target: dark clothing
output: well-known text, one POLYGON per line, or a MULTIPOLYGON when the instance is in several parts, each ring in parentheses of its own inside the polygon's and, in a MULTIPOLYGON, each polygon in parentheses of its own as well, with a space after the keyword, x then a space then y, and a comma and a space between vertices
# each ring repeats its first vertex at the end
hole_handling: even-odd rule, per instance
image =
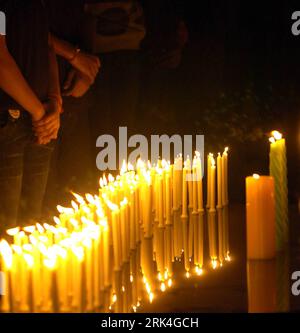
MULTIPOLYGON (((90 186, 92 167, 88 122, 89 94, 87 94, 81 98, 65 97, 63 105, 64 111, 61 117, 61 127, 59 135, 51 161, 51 166, 45 199, 45 213, 56 212, 56 204, 68 204, 70 201, 70 190, 81 193, 90 191, 90 186), (77 157, 80 153, 80 158, 77 157)), ((58 38, 83 48, 82 37, 82 24, 84 16, 84 4, 85 0, 46 0, 51 32, 58 38)), ((63 86, 71 66, 68 61, 58 56, 58 61, 61 86, 63 86)))
POLYGON ((35 144, 31 128, 31 120, 28 114, 24 112, 18 120, 15 120, 3 113, 0 114, 0 123, 2 123, 0 130, 0 233, 5 231, 9 227, 13 227, 19 224, 27 223, 32 219, 36 220, 41 218, 41 211, 43 198, 45 191, 49 169, 49 164, 52 151, 52 144, 45 146, 35 144))
MULTIPOLYGON (((37 220, 41 218, 42 206, 47 181, 53 143, 46 146, 36 145, 30 115, 14 102, 11 98, 0 91, 0 212, 0 232, 4 232, 6 228, 29 223, 32 219, 37 220), (19 119, 13 119, 7 109, 21 109, 19 119)), ((6 37, 8 48, 32 90, 42 102, 47 100, 49 82, 49 65, 48 28, 47 17, 43 1, 36 0, 20 1, 6 1, 0 0, 0 10, 5 12, 7 20, 7 33, 6 37)))
MULTIPOLYGON (((49 76, 48 41, 48 21, 43 1, 39 0, 28 0, 24 1, 10 0, 0 0, 0 10, 6 14, 6 40, 9 51, 16 62, 25 78, 34 92, 41 101, 45 101, 47 98, 49 82, 48 80, 49 76)), ((20 106, 7 95, 0 91, 0 110, 4 110, 9 108, 16 109, 20 109, 20 106)))
MULTIPOLYGON (((82 41, 81 37, 82 31, 82 24, 84 17, 84 4, 85 0, 72 0, 71 2, 68 0, 46 0, 46 5, 48 14, 50 30, 55 36, 72 44, 82 47, 82 41)), ((58 57, 58 63, 60 76, 61 86, 65 81, 67 74, 71 67, 67 60, 60 57, 58 57)))
POLYGON ((139 50, 141 42, 145 36, 145 30, 143 10, 138 0, 87 0, 85 6, 85 11, 89 17, 86 21, 85 29, 87 33, 86 44, 89 50, 94 53, 106 53, 124 50, 139 50))

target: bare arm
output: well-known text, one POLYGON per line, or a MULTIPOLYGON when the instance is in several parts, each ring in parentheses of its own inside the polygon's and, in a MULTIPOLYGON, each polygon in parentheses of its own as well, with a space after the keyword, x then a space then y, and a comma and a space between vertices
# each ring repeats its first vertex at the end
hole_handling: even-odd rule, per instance
POLYGON ((100 61, 98 57, 82 52, 77 52, 77 49, 71 44, 65 41, 60 39, 53 35, 50 36, 52 40, 54 49, 56 54, 60 56, 69 61, 72 66, 86 75, 90 78, 93 83, 97 75, 100 68, 100 61))
POLYGON ((48 101, 44 104, 46 112, 46 115, 40 121, 34 122, 34 129, 37 136, 39 144, 45 144, 49 143, 52 139, 56 139, 57 137, 60 126, 60 114, 62 110, 62 101, 60 89, 59 74, 57 60, 52 40, 51 35, 49 35, 49 52, 48 50, 49 58, 49 80, 48 101))
POLYGON ((59 73, 56 54, 55 52, 53 40, 51 35, 49 35, 49 71, 50 69, 49 76, 50 74, 49 81, 49 89, 48 96, 51 100, 53 98, 56 100, 60 107, 62 106, 62 101, 60 87, 59 73))
POLYGON ((26 81, 21 72, 15 61, 9 52, 7 48, 5 36, 0 35, 0 88, 7 94, 11 97, 27 111, 30 113, 34 121, 40 120, 44 115, 44 109, 42 104, 39 100, 26 81))

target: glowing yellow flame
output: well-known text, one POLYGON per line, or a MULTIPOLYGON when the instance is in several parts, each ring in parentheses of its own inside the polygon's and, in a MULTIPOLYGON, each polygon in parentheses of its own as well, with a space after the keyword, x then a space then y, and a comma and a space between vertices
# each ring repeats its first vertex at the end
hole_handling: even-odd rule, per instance
POLYGON ((173 283, 171 277, 168 281, 168 287, 171 288, 173 283))
POLYGON ((272 131, 271 133, 272 137, 276 140, 274 141, 278 141, 282 139, 283 138, 282 134, 278 131, 274 130, 276 131, 272 131))
POLYGON ((195 270, 196 274, 199 276, 203 275, 203 269, 197 266, 196 265, 195 270))
POLYGON ((96 204, 96 201, 94 197, 90 194, 86 194, 86 199, 88 202, 88 203, 92 204, 96 204))
POLYGON ((218 267, 218 261, 214 259, 211 261, 212 267, 214 270, 218 267))
POLYGON ((23 247, 24 250, 28 252, 29 252, 33 251, 33 247, 32 244, 24 244, 23 247))
POLYGON ((124 207, 128 205, 128 203, 129 203, 127 198, 123 198, 125 199, 120 203, 121 207, 124 207))
POLYGON ((154 299, 154 294, 151 292, 149 295, 149 302, 152 303, 154 299))
POLYGON ((260 175, 257 174, 253 174, 253 178, 257 180, 260 179, 260 175))
POLYGON ((54 221, 56 225, 60 225, 61 223, 60 219, 58 217, 54 216, 53 218, 53 222, 54 221))
POLYGON ((190 273, 188 272, 186 272, 186 278, 189 279, 190 277, 190 273))
POLYGON ((71 208, 67 208, 59 205, 58 204, 57 209, 60 214, 73 214, 73 209, 71 208))
POLYGON ((115 179, 110 173, 108 177, 108 182, 111 183, 112 183, 116 180, 115 179))
POLYGON ((33 233, 35 231, 36 227, 34 226, 27 226, 29 227, 24 227, 23 230, 28 233, 33 233))
POLYGON ((128 171, 134 171, 134 167, 129 161, 128 166, 128 171))
POLYGON ((4 261, 6 267, 9 271, 12 267, 13 261, 13 255, 12 248, 11 248, 6 240, 1 240, 0 245, 0 253, 4 261))
POLYGON ((164 291, 165 293, 166 289, 165 283, 161 283, 161 287, 160 288, 163 293, 164 291))
POLYGON ((25 252, 23 256, 26 263, 28 267, 29 268, 31 269, 34 265, 34 259, 32 255, 26 253, 25 252))
POLYGON ((71 193, 75 198, 77 202, 81 205, 85 205, 85 201, 83 197, 76 193, 72 192, 71 193))
POLYGON ((76 202, 72 200, 71 203, 72 206, 75 212, 77 212, 79 210, 79 206, 76 202))
POLYGON ((168 271, 166 270, 164 274, 164 279, 167 280, 168 278, 168 271))
POLYGON ((10 229, 5 232, 10 236, 14 236, 18 234, 20 230, 20 228, 19 227, 11 229, 10 229))

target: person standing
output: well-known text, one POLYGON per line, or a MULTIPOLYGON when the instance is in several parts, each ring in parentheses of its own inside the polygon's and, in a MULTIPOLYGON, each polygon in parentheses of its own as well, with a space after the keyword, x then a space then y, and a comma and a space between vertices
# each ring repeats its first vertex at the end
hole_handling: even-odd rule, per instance
POLYGON ((0 232, 4 232, 8 228, 21 224, 26 224, 41 218, 42 204, 46 187, 52 150, 52 141, 56 139, 60 125, 60 114, 62 107, 62 100, 60 94, 58 70, 52 39, 49 35, 47 16, 43 0, 30 0, 23 2, 12 0, 0 0, 0 10, 6 14, 6 35, 0 35, 0 232))
POLYGON ((96 158, 97 152, 96 145, 96 141, 99 136, 103 134, 113 135, 118 140, 119 127, 124 126, 128 128, 128 135, 135 131, 136 119, 136 114, 139 98, 140 76, 140 67, 141 59, 140 55, 141 43, 145 36, 144 12, 139 1, 135 0, 108 1, 104 0, 85 0, 85 6, 86 17, 85 24, 85 38, 86 48, 101 59, 102 67, 101 73, 97 78, 94 85, 91 90, 89 114, 91 133, 91 145, 93 150, 95 189, 98 184, 98 180, 100 172, 96 167, 96 158))

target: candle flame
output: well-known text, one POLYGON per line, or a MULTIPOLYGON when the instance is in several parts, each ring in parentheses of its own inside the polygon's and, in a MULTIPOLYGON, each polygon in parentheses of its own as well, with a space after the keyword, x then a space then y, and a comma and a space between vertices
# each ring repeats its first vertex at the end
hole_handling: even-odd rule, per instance
POLYGON ((149 302, 152 303, 154 299, 154 294, 151 292, 149 295, 149 302))
POLYGON ((20 230, 20 229, 18 226, 17 228, 13 228, 6 231, 6 233, 10 236, 14 236, 18 234, 20 230))
POLYGON ((59 206, 58 204, 57 209, 60 214, 71 214, 73 213, 73 209, 71 208, 67 208, 60 205, 59 206))
POLYGON ((28 268, 32 269, 32 268, 34 265, 34 260, 33 256, 27 253, 23 253, 25 254, 23 256, 26 263, 28 267, 28 268))
POLYGON ((161 288, 160 288, 162 292, 165 292, 166 291, 166 287, 164 282, 161 283, 161 288))
POLYGON ((199 276, 203 275, 203 269, 197 266, 196 265, 195 270, 196 274, 199 276))
POLYGON ((75 212, 77 212, 79 210, 79 206, 76 202, 72 200, 71 203, 72 206, 75 212))
POLYGON ((71 193, 75 198, 77 202, 81 205, 84 205, 85 203, 85 201, 83 197, 78 194, 71 191, 71 193))
POLYGON ((260 179, 260 175, 257 174, 253 174, 253 178, 257 180, 260 179))
POLYGON ((54 216, 53 218, 53 222, 54 221, 56 225, 60 225, 61 223, 60 219, 58 217, 54 216))
POLYGON ((275 141, 278 141, 282 139, 283 137, 283 135, 278 131, 275 130, 271 132, 271 134, 275 141))
POLYGON ((218 266, 218 261, 215 259, 214 258, 211 262, 213 270, 214 269, 215 270, 218 266))
POLYGON ((35 231, 36 227, 34 226, 27 226, 29 227, 24 227, 23 230, 28 233, 33 233, 35 231))
POLYGON ((12 249, 6 240, 1 240, 0 243, 0 253, 4 261, 5 265, 7 269, 11 269, 12 268, 13 260, 13 254, 12 249))
POLYGON ((108 176, 108 181, 109 183, 113 183, 115 180, 115 179, 110 173, 108 176))

